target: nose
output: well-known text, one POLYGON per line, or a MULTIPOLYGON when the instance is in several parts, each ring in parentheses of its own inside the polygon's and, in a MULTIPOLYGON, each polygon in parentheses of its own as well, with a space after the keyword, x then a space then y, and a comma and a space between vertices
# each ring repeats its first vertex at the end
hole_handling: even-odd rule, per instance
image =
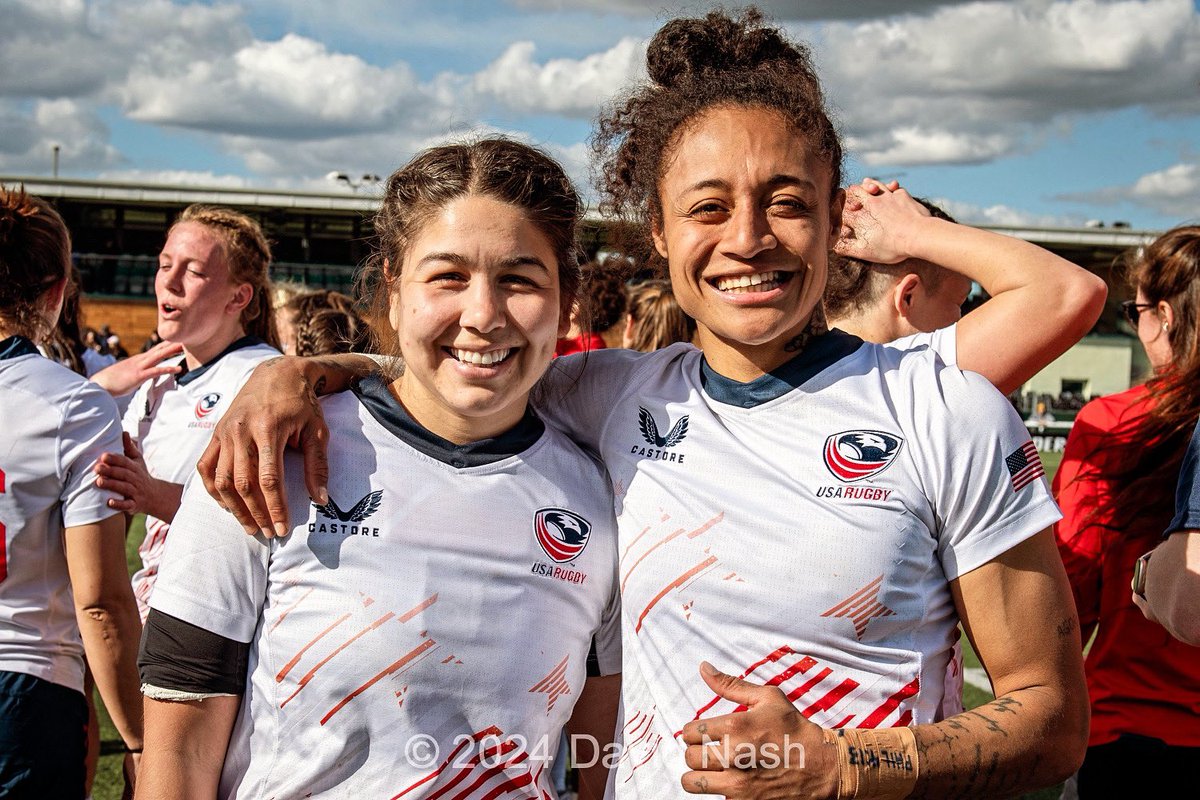
POLYGON ((473 281, 467 292, 464 293, 464 304, 460 317, 461 327, 481 333, 486 333, 504 326, 506 319, 506 312, 503 298, 498 287, 489 280, 473 281))
POLYGON ((735 207, 726 228, 725 249, 728 254, 745 259, 751 258, 764 251, 774 248, 778 243, 769 222, 766 210, 753 203, 743 203, 735 207))
POLYGON ((181 294, 183 289, 182 277, 185 269, 185 265, 181 263, 176 263, 172 262, 165 268, 160 268, 157 276, 159 285, 174 294, 181 294))

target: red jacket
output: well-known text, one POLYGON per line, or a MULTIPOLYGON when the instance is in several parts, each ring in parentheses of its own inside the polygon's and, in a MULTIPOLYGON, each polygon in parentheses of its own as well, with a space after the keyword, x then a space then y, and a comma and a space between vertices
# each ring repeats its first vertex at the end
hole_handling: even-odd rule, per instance
POLYGON ((604 340, 599 334, 591 333, 584 333, 577 337, 565 338, 558 339, 555 352, 555 357, 606 348, 604 340))
POLYGON ((1118 516, 1129 521, 1123 530, 1108 529, 1115 516, 1110 504, 1120 487, 1102 476, 1120 467, 1136 449, 1146 444, 1138 434, 1139 426, 1128 423, 1146 412, 1150 398, 1144 385, 1088 403, 1079 413, 1067 442, 1063 459, 1052 485, 1064 516, 1054 531, 1072 585, 1085 645, 1094 630, 1097 634, 1085 662, 1092 713, 1090 747, 1114 741, 1124 732, 1156 737, 1172 745, 1200 747, 1200 649, 1177 642, 1161 626, 1147 621, 1131 600, 1130 583, 1136 559, 1158 543, 1173 514, 1173 485, 1165 487, 1161 498, 1145 498, 1142 508, 1118 516))

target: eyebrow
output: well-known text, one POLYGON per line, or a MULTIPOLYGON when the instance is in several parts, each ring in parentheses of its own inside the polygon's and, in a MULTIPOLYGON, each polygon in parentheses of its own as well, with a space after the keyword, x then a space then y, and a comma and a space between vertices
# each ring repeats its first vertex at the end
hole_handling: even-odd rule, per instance
MULTIPOLYGON (((462 254, 450 252, 436 252, 425 255, 417 265, 422 266, 432 262, 448 262, 461 267, 470 266, 470 260, 462 254)), ((548 273, 550 269, 541 259, 535 256, 522 254, 501 260, 498 265, 503 269, 524 266, 531 266, 539 268, 548 273)))
MULTIPOLYGON (((817 187, 815 183, 809 179, 787 174, 780 173, 774 175, 766 181, 767 186, 774 188, 785 186, 796 186, 809 188, 815 191, 817 187)), ((731 190, 731 186, 728 182, 721 179, 714 178, 700 181, 686 188, 684 193, 706 189, 717 189, 727 191, 731 190)))

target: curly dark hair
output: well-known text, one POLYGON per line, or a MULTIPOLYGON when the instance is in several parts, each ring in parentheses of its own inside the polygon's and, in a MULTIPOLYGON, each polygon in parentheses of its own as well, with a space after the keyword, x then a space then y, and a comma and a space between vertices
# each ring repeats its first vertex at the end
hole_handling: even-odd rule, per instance
POLYGON ((582 267, 581 274, 578 321, 581 328, 589 332, 602 333, 610 329, 620 321, 626 310, 627 300, 624 282, 625 260, 614 255, 598 261, 591 261, 582 267))
POLYGON ((399 276, 405 254, 427 220, 452 200, 472 193, 493 198, 522 209, 551 245, 557 261, 563 309, 569 309, 579 289, 581 254, 577 236, 581 205, 576 191, 561 166, 551 157, 529 145, 498 137, 466 143, 440 146, 423 151, 387 178, 383 204, 373 220, 377 246, 358 280, 358 297, 369 305, 368 315, 383 353, 399 356, 397 339, 388 322, 391 288, 399 276))
POLYGON ((651 40, 646 57, 650 82, 631 91, 600 116, 591 145, 598 164, 597 184, 603 195, 600 211, 624 222, 618 231, 628 254, 661 273, 664 261, 650 245, 649 231, 661 220, 662 212, 658 188, 668 153, 686 127, 711 108, 722 106, 761 108, 774 111, 825 160, 831 171, 831 196, 841 189, 843 152, 839 134, 824 104, 823 94, 808 46, 789 41, 778 28, 768 27, 760 10, 750 7, 735 18, 722 11, 714 11, 701 18, 672 19, 651 40))

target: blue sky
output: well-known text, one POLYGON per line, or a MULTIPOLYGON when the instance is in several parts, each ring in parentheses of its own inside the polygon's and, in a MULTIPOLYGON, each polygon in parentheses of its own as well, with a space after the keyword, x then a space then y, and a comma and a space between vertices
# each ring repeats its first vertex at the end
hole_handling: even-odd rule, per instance
MULTIPOLYGON (((497 0, 453 3, 395 0, 180 2, 165 0, 0 0, 0 175, 49 175, 52 145, 60 145, 60 175, 141 181, 351 191, 324 178, 329 171, 387 174, 422 147, 473 131, 500 131, 538 143, 560 158, 581 184, 588 182, 586 141, 594 115, 616 91, 641 77, 645 43, 667 17, 706 10, 707 3, 656 5, 639 0, 497 0)), ((1095 219, 1155 230, 1200 218, 1200 8, 1196 0, 1018 0, 1014 2, 953 2, 946 0, 766 0, 759 5, 795 38, 810 42, 850 152, 847 177, 895 177, 916 194, 936 199, 965 222, 1073 227, 1095 219)))

